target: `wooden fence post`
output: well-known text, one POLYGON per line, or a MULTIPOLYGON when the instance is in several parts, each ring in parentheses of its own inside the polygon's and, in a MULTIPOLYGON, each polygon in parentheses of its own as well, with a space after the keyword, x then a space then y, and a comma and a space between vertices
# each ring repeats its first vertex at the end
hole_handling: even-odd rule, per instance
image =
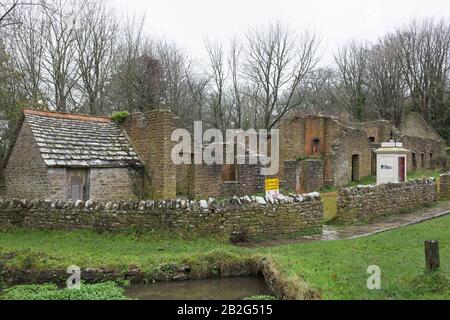
POLYGON ((437 270, 440 266, 439 247, 439 242, 435 240, 428 240, 426 241, 425 242, 425 251, 426 267, 428 271, 433 271, 437 270))

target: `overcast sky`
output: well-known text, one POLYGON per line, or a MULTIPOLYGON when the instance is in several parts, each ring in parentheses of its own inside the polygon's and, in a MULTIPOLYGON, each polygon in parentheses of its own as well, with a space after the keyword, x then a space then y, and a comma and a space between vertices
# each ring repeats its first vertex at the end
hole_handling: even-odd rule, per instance
POLYGON ((112 0, 118 11, 124 14, 146 15, 145 29, 150 34, 172 40, 187 50, 193 57, 202 58, 206 56, 203 43, 205 37, 218 40, 226 45, 234 35, 241 35, 250 27, 280 20, 299 30, 307 28, 317 32, 322 40, 323 65, 329 63, 333 54, 337 47, 352 39, 373 41, 386 32, 415 18, 434 17, 450 19, 450 0, 313 0, 112 0))

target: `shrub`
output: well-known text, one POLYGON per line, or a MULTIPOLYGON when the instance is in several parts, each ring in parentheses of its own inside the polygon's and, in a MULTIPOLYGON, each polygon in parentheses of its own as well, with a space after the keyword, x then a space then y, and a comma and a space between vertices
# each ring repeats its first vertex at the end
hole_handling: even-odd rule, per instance
POLYGON ((130 116, 130 113, 127 111, 117 111, 119 112, 114 112, 111 117, 114 122, 119 123, 119 124, 124 122, 126 119, 126 118, 130 116))

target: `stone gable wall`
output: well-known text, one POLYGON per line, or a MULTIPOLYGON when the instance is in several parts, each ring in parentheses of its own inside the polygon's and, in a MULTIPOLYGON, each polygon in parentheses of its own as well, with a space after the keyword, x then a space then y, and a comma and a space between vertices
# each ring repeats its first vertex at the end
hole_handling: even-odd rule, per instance
POLYGON ((132 144, 134 149, 144 163, 148 173, 151 186, 150 192, 153 199, 172 199, 176 197, 176 168, 171 159, 172 148, 175 144, 171 139, 172 131, 180 127, 176 118, 170 111, 162 110, 153 110, 146 114, 137 114, 129 116, 122 125, 132 144))
POLYGON ((6 193, 8 197, 39 198, 46 198, 50 193, 49 181, 47 174, 47 168, 41 156, 37 145, 34 139, 28 123, 24 120, 15 144, 10 155, 4 172, 5 176, 6 193))
POLYGON ((401 213, 434 203, 438 198, 436 181, 432 179, 419 180, 409 181, 405 183, 361 186, 339 190, 337 201, 337 213, 336 220, 345 223, 352 223, 360 221, 368 221, 377 217, 401 213))
POLYGON ((185 200, 169 201, 121 201, 111 202, 89 201, 85 203, 81 201, 74 202, 66 201, 36 200, 31 201, 14 199, 8 200, 0 200, 0 227, 6 227, 15 226, 33 229, 59 229, 63 230, 88 229, 99 231, 110 231, 134 228, 145 230, 163 230, 181 234, 215 235, 222 234, 231 238, 252 239, 287 238, 299 235, 320 233, 322 228, 323 205, 319 194, 310 194, 285 197, 275 202, 271 199, 250 197, 234 198, 220 203, 215 200, 205 201, 189 201, 185 200))

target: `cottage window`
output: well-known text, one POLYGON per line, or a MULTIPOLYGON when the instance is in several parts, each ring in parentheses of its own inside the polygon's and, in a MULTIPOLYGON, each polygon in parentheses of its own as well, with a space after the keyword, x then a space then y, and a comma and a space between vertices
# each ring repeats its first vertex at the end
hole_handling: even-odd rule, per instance
POLYGON ((369 137, 369 142, 371 143, 375 143, 376 141, 375 137, 369 137))

